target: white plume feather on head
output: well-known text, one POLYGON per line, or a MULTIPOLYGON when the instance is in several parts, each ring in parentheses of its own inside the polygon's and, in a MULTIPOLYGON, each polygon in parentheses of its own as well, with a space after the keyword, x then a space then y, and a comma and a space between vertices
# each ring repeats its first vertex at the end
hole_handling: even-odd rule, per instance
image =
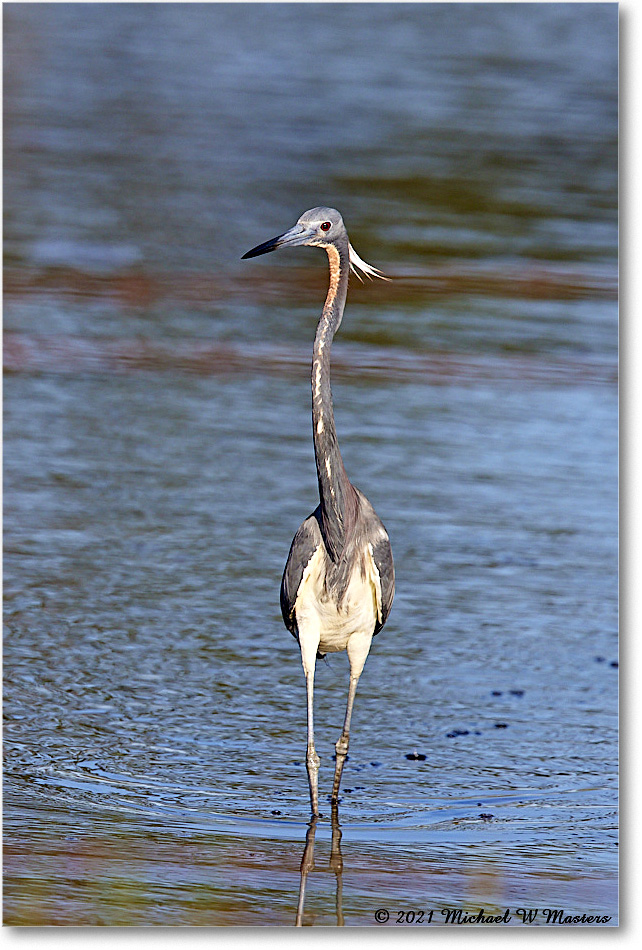
POLYGON ((385 280, 391 279, 382 274, 380 270, 370 265, 361 259, 349 242, 349 261, 351 271, 361 280, 361 276, 360 271, 369 278, 377 278, 385 280))

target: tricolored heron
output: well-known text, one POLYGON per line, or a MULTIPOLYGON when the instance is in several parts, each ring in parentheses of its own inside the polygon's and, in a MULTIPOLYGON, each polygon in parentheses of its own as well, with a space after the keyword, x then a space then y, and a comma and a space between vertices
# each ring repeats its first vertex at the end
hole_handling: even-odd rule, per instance
POLYGON ((383 275, 359 258, 351 245, 342 217, 334 208, 320 207, 305 212, 290 230, 248 251, 243 258, 250 258, 284 247, 310 245, 325 248, 329 259, 329 287, 315 335, 311 375, 313 436, 320 498, 320 505, 301 525, 292 542, 281 585, 281 607, 285 625, 299 642, 307 690, 307 764, 312 815, 318 816, 318 773, 320 761, 314 743, 313 695, 315 662, 326 654, 347 650, 350 667, 349 689, 343 731, 336 744, 336 763, 331 802, 337 803, 343 767, 348 750, 351 718, 356 689, 373 639, 386 622, 393 600, 395 583, 392 553, 388 534, 369 501, 348 479, 339 449, 334 418, 330 379, 330 353, 332 341, 343 317, 350 268, 371 277, 383 275))

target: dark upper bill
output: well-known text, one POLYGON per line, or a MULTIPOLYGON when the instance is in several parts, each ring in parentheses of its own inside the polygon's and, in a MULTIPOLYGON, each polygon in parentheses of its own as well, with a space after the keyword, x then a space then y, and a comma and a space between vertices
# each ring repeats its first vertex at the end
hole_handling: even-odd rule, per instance
POLYGON ((282 234, 263 243, 253 248, 244 254, 241 259, 246 259, 258 256, 275 250, 284 246, 295 246, 305 244, 308 239, 312 235, 311 231, 299 224, 298 224, 282 234))

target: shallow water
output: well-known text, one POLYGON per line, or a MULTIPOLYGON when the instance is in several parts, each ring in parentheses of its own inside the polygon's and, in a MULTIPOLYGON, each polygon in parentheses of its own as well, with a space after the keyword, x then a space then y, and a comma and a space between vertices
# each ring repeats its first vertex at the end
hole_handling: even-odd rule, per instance
MULTIPOLYGON (((376 909, 436 911, 451 907, 499 914, 524 906, 617 917, 617 615, 616 8, 445 6, 436 5, 170 6, 6 6, 5 547, 5 922, 11 924, 293 924, 306 834, 305 693, 297 647, 279 618, 278 587, 292 534, 317 503, 307 377, 313 328, 325 287, 325 267, 312 251, 240 263, 244 250, 286 228, 307 207, 325 200, 343 209, 358 252, 396 278, 390 284, 351 285, 346 318, 332 352, 337 421, 347 472, 375 505, 392 538, 397 574, 396 604, 360 679, 340 805, 343 915, 346 924, 374 925, 376 909), (328 76, 322 87, 305 73, 304 41, 311 36, 328 76)), ((317 665, 316 718, 322 794, 330 791, 333 746, 342 723, 348 677, 344 655, 317 665)), ((305 924, 337 924, 329 805, 316 833, 316 869, 307 884, 305 924)))

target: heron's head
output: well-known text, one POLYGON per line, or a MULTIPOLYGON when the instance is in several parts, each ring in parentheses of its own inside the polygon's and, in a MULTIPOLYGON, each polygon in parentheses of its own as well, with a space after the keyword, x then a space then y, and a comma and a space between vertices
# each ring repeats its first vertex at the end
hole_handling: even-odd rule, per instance
POLYGON ((348 249, 350 267, 356 274, 359 270, 370 277, 374 276, 383 277, 376 268, 371 267, 358 256, 349 242, 347 232, 341 214, 335 209, 327 207, 316 207, 304 213, 292 228, 280 235, 253 248, 243 255, 243 259, 252 258, 275 250, 282 247, 292 247, 306 245, 326 247, 330 245, 339 246, 343 244, 348 249))
POLYGON ((252 249, 243 255, 243 259, 254 257, 270 252, 282 247, 292 247, 304 245, 318 245, 323 246, 336 243, 342 239, 347 240, 347 233, 341 215, 334 208, 318 207, 305 212, 292 228, 280 235, 252 249))

